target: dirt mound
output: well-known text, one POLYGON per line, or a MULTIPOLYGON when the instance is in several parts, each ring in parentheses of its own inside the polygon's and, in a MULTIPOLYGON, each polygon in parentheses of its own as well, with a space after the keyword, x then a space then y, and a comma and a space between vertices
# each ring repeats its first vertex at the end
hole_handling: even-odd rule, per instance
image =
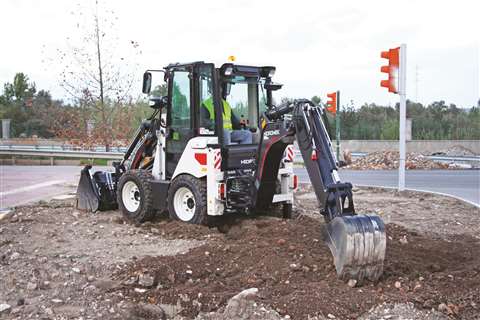
MULTIPOLYGON (((370 170, 398 169, 399 163, 399 152, 395 151, 385 151, 381 152, 374 152, 360 158, 355 159, 350 165, 343 167, 347 169, 370 170)), ((415 153, 406 153, 406 169, 444 169, 449 168, 448 164, 441 163, 432 161, 421 154, 415 153)))
POLYGON ((414 302, 417 307, 430 309, 444 306, 443 312, 465 319, 470 319, 479 312, 480 298, 480 246, 479 240, 466 236, 457 236, 447 241, 424 236, 395 225, 387 225, 388 241, 384 275, 378 284, 369 284, 359 288, 352 288, 337 279, 328 248, 321 242, 321 224, 319 220, 301 215, 298 219, 285 221, 275 218, 261 218, 237 221, 216 241, 212 241, 185 254, 169 257, 147 257, 131 263, 115 274, 114 278, 128 284, 121 289, 126 298, 139 302, 181 304, 183 315, 191 319, 201 311, 206 312, 216 310, 223 305, 233 296, 244 289, 254 287, 259 289, 260 302, 271 306, 283 315, 289 315, 296 319, 305 319, 310 316, 331 314, 340 319, 356 319, 373 307, 384 302, 414 302), (153 278, 153 285, 139 290, 138 278, 145 278, 145 274, 153 278))

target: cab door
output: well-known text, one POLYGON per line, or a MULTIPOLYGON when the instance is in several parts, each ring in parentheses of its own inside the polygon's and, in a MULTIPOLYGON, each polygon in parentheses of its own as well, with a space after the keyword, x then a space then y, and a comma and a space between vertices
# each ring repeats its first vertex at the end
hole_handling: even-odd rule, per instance
POLYGON ((192 99, 192 78, 190 68, 174 70, 172 70, 169 81, 169 98, 170 100, 167 121, 168 132, 166 140, 166 178, 170 179, 172 176, 189 140, 194 136, 192 110, 193 112, 192 99))

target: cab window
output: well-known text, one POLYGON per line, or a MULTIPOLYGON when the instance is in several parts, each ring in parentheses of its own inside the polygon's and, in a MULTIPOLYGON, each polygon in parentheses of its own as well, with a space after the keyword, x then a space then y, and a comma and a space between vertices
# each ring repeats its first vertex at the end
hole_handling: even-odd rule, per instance
POLYGON ((213 86, 212 82, 213 66, 201 66, 198 73, 199 79, 198 83, 199 89, 200 113, 200 117, 199 134, 214 134, 215 130, 215 115, 213 101, 213 86))
POLYGON ((189 72, 185 71, 176 71, 174 74, 172 86, 172 97, 171 120, 171 126, 178 128, 190 128, 190 109, 191 105, 190 96, 190 85, 189 72))
POLYGON ((238 129, 238 123, 242 123, 249 127, 256 127, 258 120, 258 83, 256 79, 251 79, 238 76, 229 82, 225 88, 224 96, 226 96, 226 100, 232 108, 232 121, 235 129, 238 129))

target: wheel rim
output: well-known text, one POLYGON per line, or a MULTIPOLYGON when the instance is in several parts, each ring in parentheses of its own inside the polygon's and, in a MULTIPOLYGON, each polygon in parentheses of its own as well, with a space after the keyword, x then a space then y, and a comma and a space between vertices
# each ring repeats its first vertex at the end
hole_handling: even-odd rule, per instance
POLYGON ((192 192, 188 188, 184 187, 180 187, 175 193, 173 201, 175 213, 178 218, 183 221, 191 221, 194 216, 196 205, 194 196, 192 192))
POLYGON ((129 212, 133 212, 137 211, 140 206, 140 204, 141 198, 139 189, 136 183, 132 181, 127 181, 124 185, 124 186, 122 190, 122 198, 124 206, 129 212))

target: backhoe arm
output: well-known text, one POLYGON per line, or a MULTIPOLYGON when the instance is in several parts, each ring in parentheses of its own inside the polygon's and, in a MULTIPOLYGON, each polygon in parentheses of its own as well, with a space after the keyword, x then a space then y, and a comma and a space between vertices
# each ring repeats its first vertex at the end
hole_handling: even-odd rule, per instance
POLYGON ((323 110, 308 100, 296 100, 291 104, 273 108, 264 114, 271 120, 276 120, 291 112, 293 125, 291 128, 296 137, 303 160, 318 201, 321 213, 327 223, 324 229, 324 238, 332 253, 337 274, 343 280, 355 279, 360 284, 365 278, 376 282, 383 272, 383 262, 385 255, 386 239, 384 223, 378 216, 364 215, 356 215, 354 208, 351 184, 341 182, 337 169, 337 164, 328 133, 322 120, 323 110))
POLYGON ((319 203, 321 209, 321 213, 325 218, 327 222, 332 220, 338 216, 351 215, 355 214, 352 196, 352 185, 349 183, 341 183, 337 170, 337 162, 332 149, 332 145, 323 121, 322 120, 322 111, 320 107, 316 106, 309 100, 298 100, 294 102, 293 111, 293 122, 295 126, 298 145, 306 168, 319 203))

